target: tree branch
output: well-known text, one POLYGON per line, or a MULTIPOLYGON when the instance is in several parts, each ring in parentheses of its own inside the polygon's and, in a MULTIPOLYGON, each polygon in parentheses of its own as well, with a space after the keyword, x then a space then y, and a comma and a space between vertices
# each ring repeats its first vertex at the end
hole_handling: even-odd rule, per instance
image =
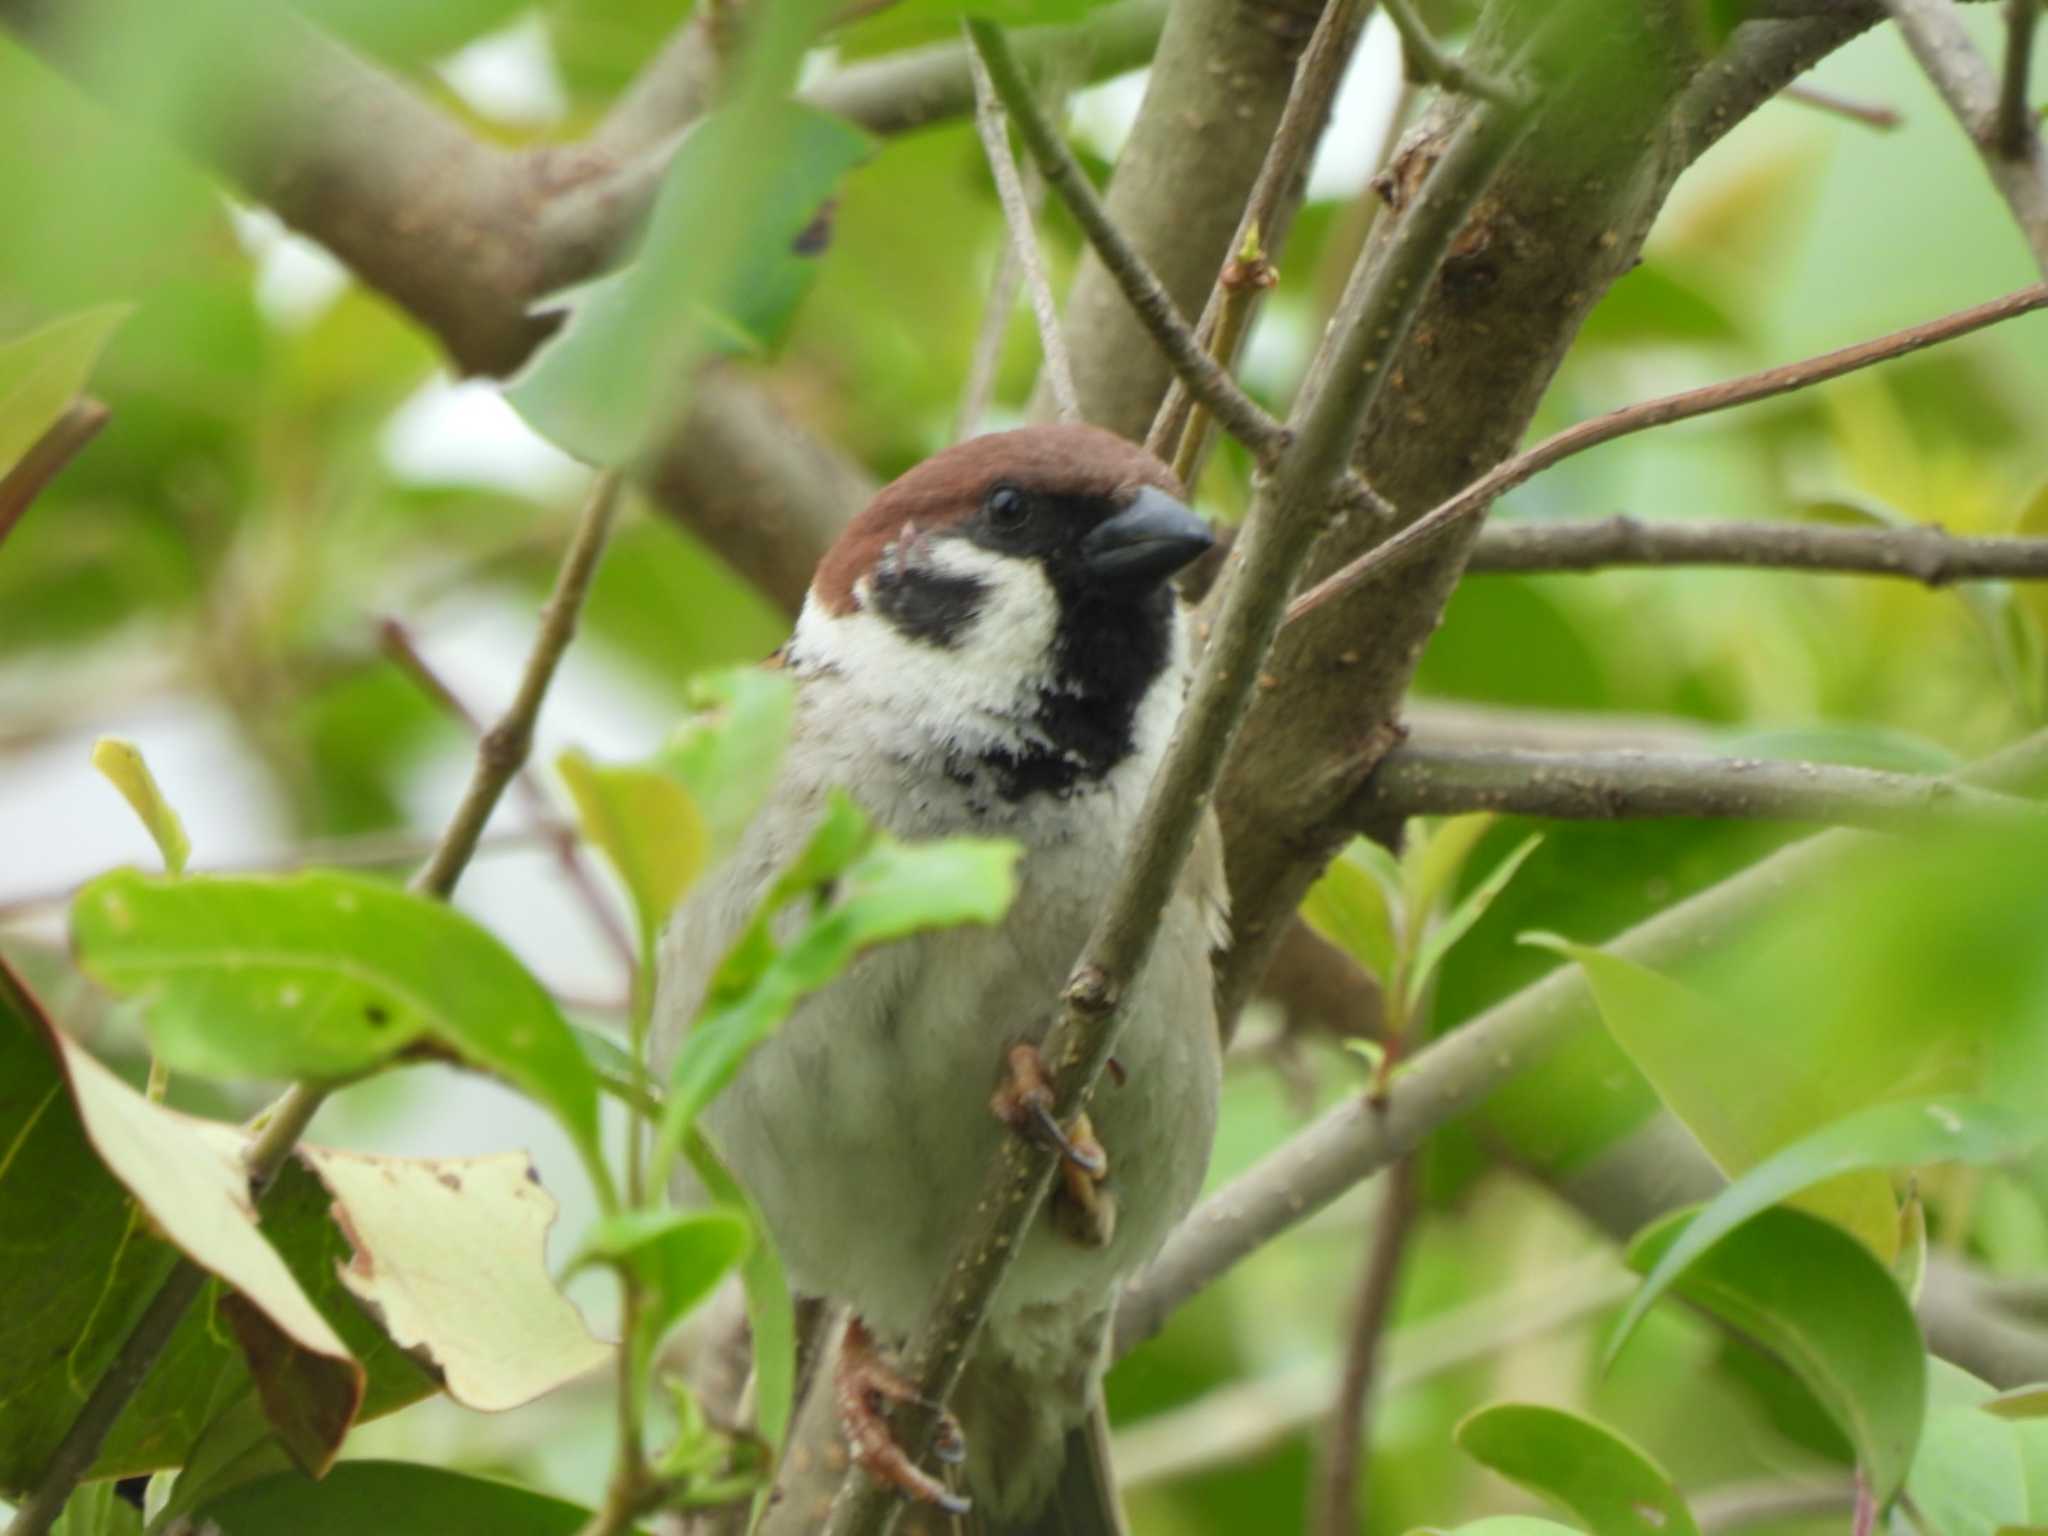
POLYGON ((103 428, 111 415, 107 407, 95 399, 81 398, 73 402, 12 467, 0 476, 0 543, 4 543, 36 498, 103 428))
MULTIPOLYGON (((1576 965, 1564 965, 1420 1051, 1395 1074, 1386 1103, 1369 1107, 1362 1098, 1341 1104, 1196 1207, 1148 1269, 1128 1287, 1119 1312, 1117 1339, 1125 1349, 1155 1333, 1169 1314, 1243 1258, 1414 1148, 1433 1130, 1480 1104, 1500 1086, 1599 1018, 1589 989, 1576 965)), ((1844 830, 1824 833, 1787 847, 1714 887, 1667 909, 1601 946, 1612 953, 1653 969, 1665 968, 1723 942, 1788 894, 1822 880, 1873 835, 1844 830)), ((2048 780, 2048 734, 2042 732, 1978 764, 1958 777, 1965 784, 2012 793, 2037 792, 2048 780)))
POLYGON ((2048 814, 2032 801, 1960 785, 1947 778, 1921 777, 1831 764, 1613 751, 1570 753, 1404 745, 1387 754, 1355 798, 1356 814, 1365 825, 1382 824, 1382 818, 1480 811, 1568 820, 1614 820, 1638 818, 1761 819, 1855 826, 1878 831, 1918 831, 1943 825, 2001 823, 2048 814))
POLYGON ((2039 284, 1987 303, 1828 354, 1616 410, 1568 428, 1504 462, 1294 600, 1286 615, 1290 624, 1352 590, 1374 574, 1396 566, 1464 520, 1483 514, 1498 496, 1562 460, 1596 446, 1641 431, 1805 388, 2048 306, 2048 284, 2039 284))
POLYGON ((1891 131, 1901 126, 1904 120, 1901 113, 1888 105, 1863 102, 1811 85, 1795 82, 1780 93, 1783 99, 1836 115, 1881 131, 1891 131))
POLYGON ((1112 222, 1098 194, 1034 98, 999 27, 974 18, 965 24, 997 91, 1049 185, 1058 193, 1174 368, 1218 421, 1248 446, 1263 464, 1270 464, 1286 444, 1287 430, 1246 394, 1197 340, 1158 278, 1112 222))
POLYGON ((1446 52, 1417 16, 1409 0, 1382 0, 1383 7, 1401 37, 1405 65, 1411 79, 1421 83, 1434 83, 1442 89, 1467 94, 1502 105, 1515 104, 1515 93, 1446 52))
POLYGON ((1408 1155, 1389 1168, 1356 1297, 1350 1331, 1320 1450, 1320 1465, 1311 1496, 1309 1528, 1323 1536, 1350 1536, 1364 1521, 1358 1507, 1361 1465, 1368 1456, 1374 1397, 1385 1393, 1387 1384, 1378 1381, 1382 1349, 1408 1242, 1418 1214, 1417 1158, 1408 1155))
MULTIPOLYGON (((2023 115, 2013 127, 2014 139, 2003 141, 1999 82, 1967 33, 1951 0, 1883 0, 1884 7, 1900 28, 1912 52, 1977 149, 1996 188, 2005 199, 2044 277, 2048 277, 2048 156, 2044 156, 2038 133, 2023 115)), ((2008 82, 2014 66, 2008 61, 2008 82)))
POLYGON ((975 124, 998 194, 1009 236, 1009 245, 1024 274, 1040 338, 1045 374, 1061 419, 1072 423, 1082 420, 1072 368, 1027 196, 1009 146, 1007 118, 986 65, 982 39, 968 24, 976 47, 969 60, 975 86, 975 124))
MULTIPOLYGON (((1328 0, 1296 68, 1294 81, 1238 223, 1222 269, 1210 289, 1195 331, 1198 340, 1225 371, 1234 371, 1243 337, 1248 334, 1260 295, 1277 280, 1276 262, 1283 255, 1299 200, 1295 193, 1312 153, 1326 129, 1337 92, 1371 11, 1373 0, 1328 0), (1247 253, 1257 250, 1255 267, 1247 253)), ((1184 483, 1192 489, 1199 473, 1206 421, 1185 381, 1176 374, 1147 434, 1146 445, 1154 454, 1174 464, 1184 483)))
POLYGON ((2002 78, 1995 118, 1994 146, 1998 154, 2015 161, 2026 159, 2037 140, 2035 117, 2028 94, 2031 56, 2036 26, 2040 11, 2040 0, 2007 0, 2006 15, 2007 40, 2002 78))
POLYGON ((1962 580, 2048 580, 2048 538, 1957 536, 1929 524, 1903 528, 1748 522, 1647 522, 1623 515, 1595 521, 1544 523, 1489 523, 1475 543, 1467 570, 1477 573, 1587 571, 1616 567, 1720 566, 1898 577, 1938 588, 1962 580))

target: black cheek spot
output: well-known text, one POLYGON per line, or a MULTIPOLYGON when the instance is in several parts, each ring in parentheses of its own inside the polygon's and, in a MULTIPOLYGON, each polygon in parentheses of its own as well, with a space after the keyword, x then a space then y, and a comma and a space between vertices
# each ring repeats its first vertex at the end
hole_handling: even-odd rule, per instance
POLYGON ((894 569, 878 573, 872 585, 874 609, 908 639, 947 650, 955 647, 980 611, 987 594, 985 585, 974 577, 943 573, 924 568, 894 569))

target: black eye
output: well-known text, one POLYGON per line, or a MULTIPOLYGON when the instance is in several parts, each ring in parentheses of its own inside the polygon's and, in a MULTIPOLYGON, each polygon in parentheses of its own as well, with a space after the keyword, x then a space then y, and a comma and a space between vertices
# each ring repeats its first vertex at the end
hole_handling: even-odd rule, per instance
POLYGON ((1014 532, 1022 528, 1029 519, 1029 504, 1023 493, 1010 485, 998 485, 988 493, 985 503, 986 514, 991 528, 1000 532, 1014 532))

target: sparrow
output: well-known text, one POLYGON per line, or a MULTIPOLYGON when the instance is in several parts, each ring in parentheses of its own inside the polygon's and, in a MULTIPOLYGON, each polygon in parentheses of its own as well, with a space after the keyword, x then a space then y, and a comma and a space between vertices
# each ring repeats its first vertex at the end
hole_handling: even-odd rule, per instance
POLYGON ((732 855, 679 906, 665 934, 656 1030, 672 1049, 749 914, 840 788, 896 837, 1002 836, 1021 844, 1015 898, 1001 923, 927 933, 872 952, 800 1006, 705 1114, 704 1131, 755 1200, 796 1293, 850 1308, 835 1388, 852 1454, 872 1471, 992 1532, 1119 1530, 1090 1419, 1119 1285, 1152 1256, 1199 1191, 1212 1142, 1221 1070, 1211 956, 1229 940, 1220 844, 1210 820, 1127 1000, 1113 1073, 1074 1125, 1053 1125, 1035 1051, 1130 843, 1140 807, 1181 712, 1190 670, 1190 625, 1171 578, 1213 543, 1166 464, 1105 430, 1067 423, 984 435, 943 450, 880 491, 821 560, 779 664, 796 679, 794 728, 777 780, 732 855), (905 1389, 882 1358, 923 1321, 1003 1135, 1049 1135, 1065 1154, 1059 1192, 1021 1245, 953 1402, 964 1441, 964 1500, 918 1469, 888 1439, 880 1404, 905 1389))

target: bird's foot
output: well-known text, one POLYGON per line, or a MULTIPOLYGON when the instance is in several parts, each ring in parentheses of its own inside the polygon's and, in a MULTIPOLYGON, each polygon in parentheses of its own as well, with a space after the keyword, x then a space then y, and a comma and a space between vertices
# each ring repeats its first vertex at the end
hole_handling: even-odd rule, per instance
POLYGON ((1106 1247, 1115 1233, 1116 1197, 1103 1187, 1109 1172, 1108 1158, 1085 1112, 1076 1116, 1070 1129, 1061 1127, 1054 1114, 1054 1096, 1038 1047, 1027 1043, 1012 1047, 1007 1059, 1007 1074, 990 1102, 995 1115, 1021 1134, 1041 1136, 1061 1152, 1061 1181, 1053 1194, 1052 1219, 1058 1231, 1084 1247, 1106 1247))
MULTIPOLYGON (((835 1394, 838 1411, 853 1460, 878 1481, 910 1498, 958 1515, 969 1511, 970 1501, 918 1466, 898 1442, 885 1414, 889 1403, 926 1403, 909 1382, 884 1360, 858 1315, 847 1322, 835 1374, 835 1394)), ((952 1465, 965 1459, 965 1443, 956 1417, 941 1411, 933 1451, 940 1461, 952 1465)))

